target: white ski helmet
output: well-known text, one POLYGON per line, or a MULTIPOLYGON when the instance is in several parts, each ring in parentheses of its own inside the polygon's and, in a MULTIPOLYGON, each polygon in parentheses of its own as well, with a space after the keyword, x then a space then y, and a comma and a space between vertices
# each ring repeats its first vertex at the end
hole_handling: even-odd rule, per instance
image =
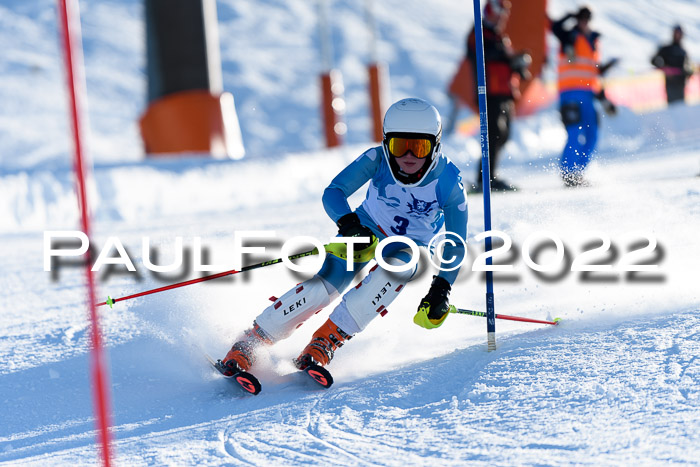
POLYGON ((404 185, 416 185, 433 169, 437 162, 440 151, 440 144, 442 129, 441 118, 437 109, 426 101, 418 98, 407 98, 395 102, 386 112, 383 124, 383 148, 385 157, 391 169, 392 175, 397 182, 404 185), (423 138, 429 140, 431 144, 429 152, 425 159, 427 159, 423 166, 417 173, 407 174, 402 171, 389 149, 389 140, 393 137, 416 139, 423 138))

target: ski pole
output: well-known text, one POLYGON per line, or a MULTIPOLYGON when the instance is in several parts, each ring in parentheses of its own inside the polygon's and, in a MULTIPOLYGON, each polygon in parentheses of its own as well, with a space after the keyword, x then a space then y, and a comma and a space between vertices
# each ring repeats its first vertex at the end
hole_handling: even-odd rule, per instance
MULTIPOLYGON (((275 259, 243 267, 239 270, 231 270, 195 279, 185 281, 142 292, 114 299, 109 296, 106 301, 96 304, 98 306, 109 305, 111 309, 114 303, 156 293, 197 283, 211 280, 272 265, 282 262, 282 258, 275 259)), ((315 249, 289 256, 288 259, 292 260, 317 254, 319 250, 315 249)))
MULTIPOLYGON (((498 319, 525 322, 541 324, 558 325, 561 319, 562 318, 556 318, 552 321, 542 320, 537 320, 529 318, 499 314, 495 314, 495 318, 498 319)), ((460 309, 450 304, 449 308, 449 312, 453 313, 462 314, 481 317, 485 317, 487 316, 486 312, 478 311, 474 310, 460 309)))
MULTIPOLYGON (((473 0, 475 38, 477 91, 480 127, 481 157, 484 216, 484 232, 490 232, 492 228, 491 203, 491 176, 489 142, 489 123, 487 105, 487 94, 483 23, 482 19, 481 2, 477 0, 473 0)), ((485 273, 486 283, 486 311, 484 315, 487 319, 487 345, 488 351, 496 350, 495 310, 493 280, 493 272, 488 269, 485 273)), ((490 235, 485 237, 485 250, 488 254, 492 250, 492 239, 490 235)), ((492 265, 492 255, 487 255, 486 260, 486 265, 492 265)))

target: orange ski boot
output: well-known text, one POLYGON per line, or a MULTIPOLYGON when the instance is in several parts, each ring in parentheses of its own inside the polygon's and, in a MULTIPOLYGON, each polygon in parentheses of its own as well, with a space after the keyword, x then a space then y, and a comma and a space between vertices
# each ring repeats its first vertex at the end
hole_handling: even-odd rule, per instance
POLYGON ((326 366, 332 360, 335 350, 343 345, 345 341, 352 337, 343 331, 329 319, 313 334, 311 341, 294 361, 295 366, 300 370, 304 370, 311 365, 326 366))
POLYGON ((234 344, 222 361, 223 366, 229 369, 223 374, 230 376, 237 372, 243 371, 247 372, 251 367, 255 361, 255 351, 261 345, 271 345, 273 342, 255 322, 253 327, 245 332, 243 338, 234 344))

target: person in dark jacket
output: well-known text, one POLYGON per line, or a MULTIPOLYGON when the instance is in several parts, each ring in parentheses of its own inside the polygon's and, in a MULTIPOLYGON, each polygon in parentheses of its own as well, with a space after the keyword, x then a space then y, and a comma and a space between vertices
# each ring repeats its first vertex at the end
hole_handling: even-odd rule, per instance
MULTIPOLYGON (((489 157, 492 190, 499 191, 516 190, 514 186, 494 176, 496 170, 499 154, 510 136, 510 127, 515 108, 514 100, 519 97, 520 78, 529 79, 528 65, 532 62, 528 54, 514 52, 509 38, 504 31, 510 13, 511 3, 507 0, 489 0, 485 6, 483 20, 483 39, 486 82, 487 102, 489 157)), ((475 31, 473 27, 467 39, 467 59, 471 61, 472 67, 476 71, 476 44, 475 31)), ((482 192, 482 169, 480 160, 474 191, 482 192)))
POLYGON ((676 25, 673 30, 673 39, 671 43, 665 46, 661 46, 653 57, 651 63, 656 67, 663 71, 665 78, 665 84, 668 104, 679 101, 684 101, 685 95, 685 87, 687 79, 693 74, 693 68, 686 51, 681 43, 683 36, 683 31, 680 25, 676 25))

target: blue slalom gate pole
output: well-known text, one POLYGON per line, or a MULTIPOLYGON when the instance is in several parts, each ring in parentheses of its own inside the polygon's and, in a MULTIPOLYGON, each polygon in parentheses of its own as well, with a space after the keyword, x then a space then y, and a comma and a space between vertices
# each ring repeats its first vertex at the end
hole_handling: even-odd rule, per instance
MULTIPOLYGON (((491 202, 490 167, 489 154, 486 85, 485 73, 482 18, 480 0, 473 0, 475 25, 477 82, 480 125, 480 136, 482 163, 482 178, 484 213, 484 232, 491 232, 491 202)), ((487 329, 487 342, 489 351, 496 350, 495 329, 495 311, 493 287, 493 271, 486 271, 486 307, 487 329)), ((488 235, 485 239, 485 249, 487 253, 492 250, 492 238, 488 235)), ((492 265, 492 258, 487 255, 486 262, 487 267, 492 265)))

